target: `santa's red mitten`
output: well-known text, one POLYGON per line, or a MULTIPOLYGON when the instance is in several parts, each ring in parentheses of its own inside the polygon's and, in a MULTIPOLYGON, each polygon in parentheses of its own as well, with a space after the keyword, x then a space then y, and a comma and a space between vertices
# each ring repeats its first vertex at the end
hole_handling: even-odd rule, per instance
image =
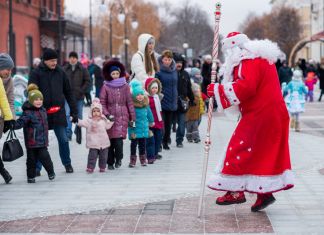
POLYGON ((215 84, 213 83, 212 83, 208 85, 207 88, 207 94, 210 98, 211 97, 215 96, 214 91, 215 84))

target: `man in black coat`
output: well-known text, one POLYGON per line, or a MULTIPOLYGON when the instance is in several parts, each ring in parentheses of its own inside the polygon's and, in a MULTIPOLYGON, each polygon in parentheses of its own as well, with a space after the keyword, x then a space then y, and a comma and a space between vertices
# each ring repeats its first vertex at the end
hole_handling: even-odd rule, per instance
POLYGON ((183 141, 185 133, 185 113, 182 109, 181 107, 180 98, 183 100, 189 100, 189 105, 195 105, 194 102, 194 96, 192 91, 191 84, 190 75, 184 70, 185 66, 185 59, 180 54, 176 53, 174 53, 174 59, 176 63, 176 67, 178 74, 178 97, 179 95, 178 109, 176 114, 177 116, 177 125, 178 125, 176 133, 176 139, 177 147, 182 148, 183 146, 183 141))
POLYGON ((320 84, 319 84, 321 92, 318 100, 320 102, 324 93, 324 56, 322 59, 321 57, 321 62, 318 67, 318 77, 319 75, 320 84))
POLYGON ((75 100, 73 96, 70 84, 66 74, 63 70, 57 63, 58 55, 53 49, 46 49, 44 52, 41 64, 31 72, 28 83, 33 83, 38 86, 44 97, 44 102, 43 104, 48 114, 48 121, 49 129, 54 131, 58 141, 59 147, 59 151, 62 163, 65 167, 67 173, 73 173, 73 169, 71 163, 69 143, 66 131, 67 123, 65 109, 65 100, 67 101, 71 109, 72 122, 77 122, 78 118, 78 113, 75 100))

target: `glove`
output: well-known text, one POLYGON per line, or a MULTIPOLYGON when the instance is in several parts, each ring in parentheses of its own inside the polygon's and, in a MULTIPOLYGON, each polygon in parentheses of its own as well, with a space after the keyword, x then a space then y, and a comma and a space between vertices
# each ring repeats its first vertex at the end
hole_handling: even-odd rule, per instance
POLYGON ((134 128, 136 127, 135 122, 133 121, 129 121, 128 124, 129 127, 134 128))
POLYGON ((114 115, 108 115, 106 116, 109 121, 114 122, 115 120, 115 119, 114 115))
POLYGON ((4 121, 4 125, 3 132, 5 133, 9 130, 14 130, 15 122, 15 120, 7 120, 9 121, 4 121))
POLYGON ((76 115, 71 115, 72 119, 71 118, 72 123, 78 123, 78 116, 76 115))
POLYGON ((213 83, 212 83, 208 85, 207 88, 207 93, 208 97, 212 97, 215 96, 214 91, 215 84, 213 83))

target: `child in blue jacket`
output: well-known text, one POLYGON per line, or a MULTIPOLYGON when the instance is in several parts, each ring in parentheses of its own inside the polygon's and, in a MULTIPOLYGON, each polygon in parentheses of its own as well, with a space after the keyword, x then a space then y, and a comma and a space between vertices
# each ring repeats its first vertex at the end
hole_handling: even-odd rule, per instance
POLYGON ((147 166, 146 153, 146 138, 151 137, 149 127, 154 125, 154 119, 149 104, 149 100, 144 91, 142 85, 142 83, 134 79, 130 84, 131 86, 132 95, 135 111, 136 119, 136 123, 130 123, 128 130, 129 139, 131 140, 131 153, 129 167, 131 168, 135 167, 137 158, 136 151, 137 145, 139 150, 139 156, 140 162, 142 166, 147 166))

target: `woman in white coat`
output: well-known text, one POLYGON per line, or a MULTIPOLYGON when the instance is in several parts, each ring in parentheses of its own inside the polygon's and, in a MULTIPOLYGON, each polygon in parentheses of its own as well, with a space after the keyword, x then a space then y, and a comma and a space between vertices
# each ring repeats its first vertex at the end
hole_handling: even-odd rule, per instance
POLYGON ((133 79, 136 79, 140 81, 144 84, 145 84, 146 79, 150 77, 155 77, 155 73, 159 70, 158 64, 155 55, 154 50, 155 44, 155 40, 153 36, 149 34, 141 34, 138 39, 138 51, 133 55, 131 63, 131 69, 133 74, 133 79))

